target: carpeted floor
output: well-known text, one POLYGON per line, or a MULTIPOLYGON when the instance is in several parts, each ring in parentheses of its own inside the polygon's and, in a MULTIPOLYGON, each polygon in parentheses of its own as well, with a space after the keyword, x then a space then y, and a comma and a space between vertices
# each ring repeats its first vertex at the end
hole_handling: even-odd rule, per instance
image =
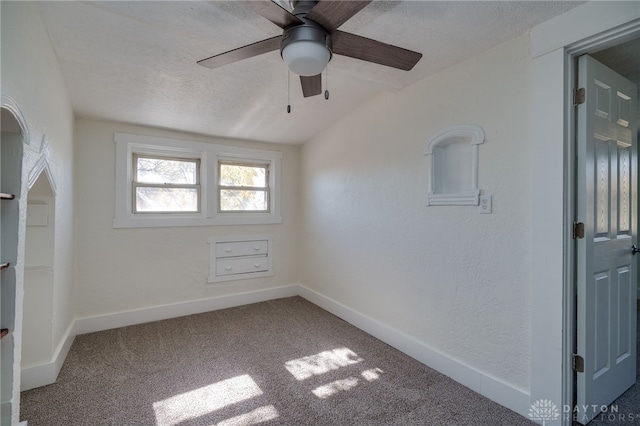
POLYGON ((77 336, 56 383, 22 393, 21 420, 28 420, 29 426, 120 425, 372 425, 532 425, 529 420, 489 400, 418 362, 301 298, 294 297, 212 312, 77 336))

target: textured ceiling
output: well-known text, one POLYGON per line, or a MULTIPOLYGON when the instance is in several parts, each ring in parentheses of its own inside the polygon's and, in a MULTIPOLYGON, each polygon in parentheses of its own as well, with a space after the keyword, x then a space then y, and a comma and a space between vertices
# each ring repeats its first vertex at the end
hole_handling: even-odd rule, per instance
POLYGON ((291 75, 291 114, 286 114, 288 72, 277 51, 212 70, 195 64, 197 60, 280 34, 282 30, 240 2, 226 1, 196 2, 190 1, 68 2, 53 1, 40 3, 40 9, 69 89, 74 109, 80 115, 218 136, 294 144, 306 141, 378 93, 403 88, 521 34, 537 24, 576 6, 582 2, 508 1, 443 1, 374 1, 342 26, 342 30, 420 52, 425 55, 412 71, 407 72, 336 55, 328 65, 328 86, 331 95, 327 102, 322 95, 303 99, 297 75, 291 75))

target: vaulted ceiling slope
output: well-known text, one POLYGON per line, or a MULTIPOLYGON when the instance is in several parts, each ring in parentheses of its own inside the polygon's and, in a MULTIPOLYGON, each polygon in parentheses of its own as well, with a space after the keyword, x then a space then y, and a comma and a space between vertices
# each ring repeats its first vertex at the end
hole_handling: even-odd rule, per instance
POLYGON ((373 1, 339 29, 422 53, 423 57, 413 70, 407 72, 338 55, 334 56, 323 79, 328 76, 329 101, 322 96, 303 98, 297 76, 291 75, 290 94, 291 114, 287 114, 288 94, 288 71, 277 50, 212 70, 195 64, 200 59, 281 34, 281 29, 256 13, 243 2, 225 1, 164 1, 48 2, 40 3, 41 14, 67 82, 75 112, 79 115, 218 136, 291 144, 303 143, 378 93, 403 88, 521 34, 536 25, 581 4, 574 1, 442 1, 373 1))

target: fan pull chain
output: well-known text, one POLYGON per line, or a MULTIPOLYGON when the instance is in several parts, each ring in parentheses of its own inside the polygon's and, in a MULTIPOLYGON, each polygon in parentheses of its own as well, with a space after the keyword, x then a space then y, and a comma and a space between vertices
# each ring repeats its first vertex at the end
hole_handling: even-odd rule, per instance
POLYGON ((328 81, 328 66, 325 71, 325 90, 324 96, 327 101, 329 98, 328 81))
POLYGON ((288 103, 287 108, 287 113, 291 113, 290 94, 290 75, 291 73, 289 69, 288 72, 288 89, 287 93, 288 93, 287 99, 288 103))

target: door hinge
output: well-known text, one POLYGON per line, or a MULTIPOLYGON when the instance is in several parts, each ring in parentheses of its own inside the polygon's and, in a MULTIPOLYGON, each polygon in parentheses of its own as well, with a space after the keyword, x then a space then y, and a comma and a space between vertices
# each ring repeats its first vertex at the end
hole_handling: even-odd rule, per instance
POLYGON ((573 370, 577 372, 582 373, 584 372, 584 358, 576 354, 572 354, 572 366, 573 370))
POLYGON ((584 223, 580 222, 574 222, 573 227, 573 239, 580 239, 584 238, 585 234, 584 223))
POLYGON ((585 88, 579 88, 573 90, 573 106, 577 106, 585 102, 585 88))

